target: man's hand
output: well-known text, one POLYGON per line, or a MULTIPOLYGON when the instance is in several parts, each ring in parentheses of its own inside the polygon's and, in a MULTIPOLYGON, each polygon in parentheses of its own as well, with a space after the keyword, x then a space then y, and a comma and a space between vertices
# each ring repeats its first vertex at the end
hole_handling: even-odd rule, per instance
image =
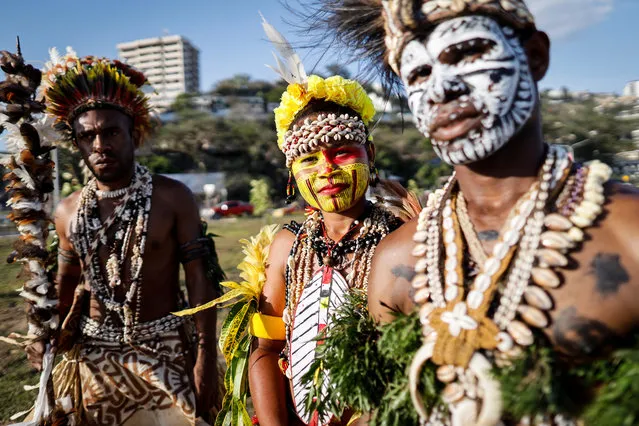
POLYGON ((30 344, 25 347, 25 351, 27 355, 27 359, 32 367, 41 372, 42 366, 43 358, 46 348, 46 342, 43 340, 39 340, 30 344))
POLYGON ((197 360, 193 370, 194 385, 196 400, 196 411, 197 415, 202 417, 205 421, 209 421, 211 408, 213 409, 218 398, 218 394, 219 390, 217 384, 217 359, 203 348, 198 351, 197 360))

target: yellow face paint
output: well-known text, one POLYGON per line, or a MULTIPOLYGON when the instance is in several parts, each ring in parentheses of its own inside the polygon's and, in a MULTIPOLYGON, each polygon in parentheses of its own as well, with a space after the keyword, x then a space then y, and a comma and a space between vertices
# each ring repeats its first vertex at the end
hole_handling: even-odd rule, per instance
POLYGON ((344 145, 320 150, 294 160, 291 167, 300 192, 307 203, 313 207, 326 212, 341 212, 347 210, 357 203, 365 194, 368 187, 370 172, 366 150, 364 145, 344 145))

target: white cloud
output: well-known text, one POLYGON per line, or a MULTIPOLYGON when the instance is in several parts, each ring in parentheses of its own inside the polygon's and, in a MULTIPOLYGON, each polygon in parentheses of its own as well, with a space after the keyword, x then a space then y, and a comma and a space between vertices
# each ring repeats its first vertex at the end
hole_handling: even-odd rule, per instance
POLYGON ((613 8, 615 0, 527 0, 527 3, 536 19, 537 27, 542 30, 547 32, 551 38, 556 39, 568 36, 578 31, 593 25, 603 20, 609 15, 613 8))

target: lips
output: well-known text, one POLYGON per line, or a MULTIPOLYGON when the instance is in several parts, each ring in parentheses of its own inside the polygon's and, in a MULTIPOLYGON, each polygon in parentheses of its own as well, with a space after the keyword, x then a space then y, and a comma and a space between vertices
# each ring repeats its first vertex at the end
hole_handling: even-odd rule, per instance
POLYGON ((327 195, 334 195, 341 192, 349 187, 349 185, 343 184, 330 184, 332 185, 327 185, 321 188, 318 192, 318 194, 327 195))
POLYGON ((430 127, 430 134, 433 139, 439 142, 448 142, 461 137, 480 126, 483 117, 471 102, 466 102, 455 101, 441 106, 430 127))
POLYGON ((96 159, 94 159, 93 164, 100 166, 99 165, 105 166, 115 164, 115 160, 113 158, 107 157, 100 157, 96 159))

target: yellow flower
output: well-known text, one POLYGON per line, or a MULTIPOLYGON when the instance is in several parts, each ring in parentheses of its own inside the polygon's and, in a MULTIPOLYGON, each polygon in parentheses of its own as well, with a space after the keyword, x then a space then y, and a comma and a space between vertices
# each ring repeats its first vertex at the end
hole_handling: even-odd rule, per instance
POLYGON ((192 315, 203 310, 211 308, 218 305, 223 308, 241 301, 249 302, 252 300, 259 301, 266 278, 266 264, 270 247, 275 235, 279 229, 279 225, 269 225, 262 228, 258 234, 249 240, 243 239, 239 241, 243 246, 243 253, 246 255, 242 262, 238 265, 237 269, 241 271, 240 276, 244 280, 239 283, 230 281, 222 282, 221 286, 225 287, 228 291, 223 295, 218 298, 200 306, 178 312, 174 312, 173 315, 180 316, 192 315), (224 305, 224 303, 231 301, 231 303, 224 305))
POLYGON ((299 84, 292 84, 288 86, 287 91, 283 93, 280 105, 274 110, 278 139, 278 145, 281 150, 285 142, 284 137, 298 112, 302 110, 312 99, 323 99, 351 109, 359 114, 364 124, 368 124, 375 114, 375 110, 372 102, 363 88, 357 81, 346 79, 340 76, 333 76, 326 79, 315 75, 310 75, 305 88, 299 84))

